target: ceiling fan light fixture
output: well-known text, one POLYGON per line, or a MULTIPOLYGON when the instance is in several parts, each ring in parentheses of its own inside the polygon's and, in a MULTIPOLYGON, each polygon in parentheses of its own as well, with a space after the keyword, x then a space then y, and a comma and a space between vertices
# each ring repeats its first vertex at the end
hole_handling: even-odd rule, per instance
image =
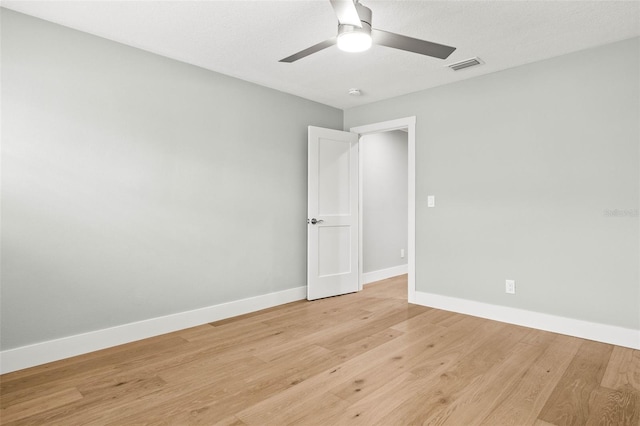
POLYGON ((347 52, 360 52, 368 50, 372 44, 372 40, 370 32, 370 27, 363 26, 363 28, 359 28, 351 25, 339 25, 339 33, 337 39, 337 45, 340 50, 347 52))
POLYGON ((390 32, 372 28, 372 10, 360 4, 358 0, 329 0, 335 12, 338 22, 338 32, 337 36, 316 44, 280 60, 280 62, 291 63, 327 48, 336 45, 341 50, 348 52, 361 52, 370 48, 374 42, 378 45, 441 59, 447 59, 457 48, 390 32))

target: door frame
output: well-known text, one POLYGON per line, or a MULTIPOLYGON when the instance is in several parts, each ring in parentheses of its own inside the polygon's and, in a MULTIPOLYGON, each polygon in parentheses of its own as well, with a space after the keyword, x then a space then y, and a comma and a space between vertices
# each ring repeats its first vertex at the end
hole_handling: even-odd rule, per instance
POLYGON ((358 256, 359 274, 358 278, 360 291, 363 287, 363 231, 362 226, 363 222, 362 179, 362 158, 360 154, 360 138, 364 135, 402 129, 407 129, 408 137, 408 162, 407 166, 408 178, 408 240, 407 255, 408 277, 408 303, 415 303, 416 295, 415 258, 416 222, 415 207, 416 203, 415 178, 416 169, 415 164, 415 151, 416 145, 415 134, 416 116, 412 116, 403 118, 353 127, 348 131, 358 134, 358 159, 360 179, 359 180, 359 199, 358 203, 359 225, 359 233, 358 237, 359 241, 358 256))

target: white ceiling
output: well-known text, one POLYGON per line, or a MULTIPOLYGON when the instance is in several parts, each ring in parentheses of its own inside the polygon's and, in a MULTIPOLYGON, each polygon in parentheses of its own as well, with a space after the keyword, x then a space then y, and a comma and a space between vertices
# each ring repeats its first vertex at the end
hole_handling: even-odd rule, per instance
POLYGON ((420 55, 378 46, 364 53, 350 54, 339 51, 335 46, 293 63, 278 63, 280 59, 336 35, 337 23, 329 0, 246 1, 34 1, 3 0, 1 6, 195 65, 339 108, 347 108, 388 98, 640 35, 640 1, 396 1, 362 0, 373 12, 373 27, 457 47, 456 51, 445 61, 420 55), (485 65, 457 72, 452 71, 444 65, 475 56, 481 57, 485 65), (347 94, 349 88, 360 88, 362 96, 354 97, 347 94))

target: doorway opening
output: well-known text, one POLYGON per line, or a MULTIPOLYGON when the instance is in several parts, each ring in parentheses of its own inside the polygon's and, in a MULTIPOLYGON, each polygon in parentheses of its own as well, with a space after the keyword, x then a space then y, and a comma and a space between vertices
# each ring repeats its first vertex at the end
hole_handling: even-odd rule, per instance
POLYGON ((405 128, 401 129, 364 135, 359 138, 359 177, 360 220, 362 232, 362 281, 363 285, 389 278, 407 274, 407 241, 408 235, 407 222, 408 218, 407 165, 408 136, 405 128))
MULTIPOLYGON (((350 132, 358 134, 360 138, 359 161, 360 178, 359 201, 359 264, 359 289, 362 290, 364 284, 367 280, 364 272, 364 248, 363 243, 367 224, 363 220, 363 213, 365 202, 363 198, 363 160, 365 162, 366 148, 364 154, 362 148, 367 141, 366 137, 400 130, 406 137, 406 207, 406 231, 407 229, 405 255, 407 260, 406 272, 408 276, 407 285, 408 303, 415 303, 415 173, 415 117, 408 117, 399 119, 350 128, 350 132)), ((376 137, 367 139, 374 142, 376 137)), ((397 250, 400 257, 401 246, 397 250)))

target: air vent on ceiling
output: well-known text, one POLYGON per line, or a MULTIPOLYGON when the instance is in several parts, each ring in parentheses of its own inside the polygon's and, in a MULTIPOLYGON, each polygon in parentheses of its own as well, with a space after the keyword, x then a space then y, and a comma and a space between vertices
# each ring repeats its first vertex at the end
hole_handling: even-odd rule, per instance
POLYGON ((458 71, 467 68, 482 64, 484 64, 484 63, 480 58, 476 57, 473 58, 461 61, 452 64, 446 65, 450 68, 455 71, 458 71))

